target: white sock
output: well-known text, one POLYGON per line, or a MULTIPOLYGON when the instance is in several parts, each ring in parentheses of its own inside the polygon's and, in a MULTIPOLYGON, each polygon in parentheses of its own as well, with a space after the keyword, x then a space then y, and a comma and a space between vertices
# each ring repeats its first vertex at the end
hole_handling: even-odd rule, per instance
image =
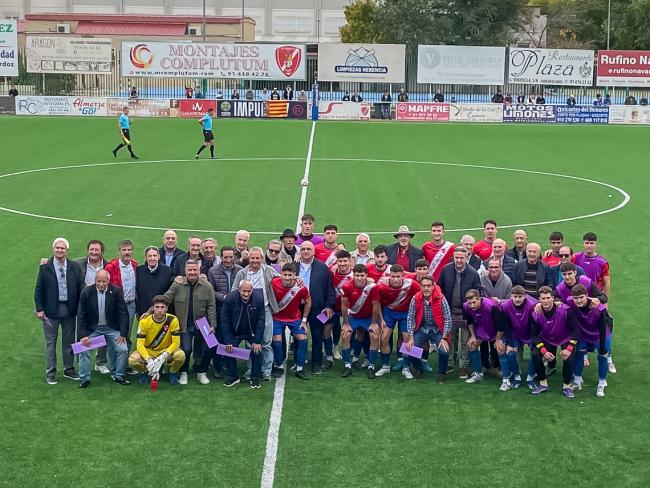
POLYGON ((598 383, 598 387, 599 386, 605 387, 607 384, 606 380, 604 379, 599 379, 598 383))
POLYGON ((613 360, 611 356, 608 356, 608 364, 612 364, 613 362, 613 360))
POLYGON ((529 382, 534 380, 534 378, 532 376, 528 375, 527 374, 526 381, 529 382))
POLYGON ((573 380, 575 384, 580 384, 584 381, 583 380, 582 376, 578 376, 574 375, 574 380, 573 380))
POLYGON ((351 368, 351 363, 345 363, 345 367, 347 368, 351 368))
POLYGON ((303 367, 301 366, 296 366, 296 371, 299 372, 297 371, 302 371, 303 369, 303 367))
POLYGON ((521 376, 519 375, 515 375, 514 378, 514 380, 519 381, 521 381, 521 376))
POLYGON ((326 358, 328 361, 332 361, 334 360, 333 356, 326 356, 326 358))

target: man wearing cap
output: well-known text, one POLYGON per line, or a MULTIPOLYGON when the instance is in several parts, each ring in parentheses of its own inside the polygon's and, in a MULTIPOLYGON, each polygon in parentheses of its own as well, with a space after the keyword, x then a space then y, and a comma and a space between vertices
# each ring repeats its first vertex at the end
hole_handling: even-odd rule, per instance
POLYGON ((62 333, 62 356, 64 367, 64 377, 74 380, 79 380, 79 376, 74 368, 74 358, 71 346, 75 339, 76 318, 80 294, 85 285, 81 268, 78 263, 67 259, 69 243, 65 238, 61 237, 55 239, 52 245, 53 251, 53 257, 49 259, 46 264, 40 265, 34 293, 35 308, 36 316, 43 321, 43 327, 45 342, 46 382, 51 385, 57 384, 56 375, 56 345, 58 338, 58 331, 60 326, 62 333))
POLYGON ((296 235, 290 228, 285 229, 280 237, 280 241, 282 242, 282 248, 279 259, 284 261, 288 263, 295 262, 299 259, 299 247, 295 243, 296 239, 296 235))
POLYGON ((410 272, 414 271, 416 261, 423 258, 423 254, 421 249, 411 244, 410 240, 415 236, 406 225, 402 225, 394 235, 393 235, 397 242, 387 247, 388 263, 391 264, 400 264, 405 270, 410 272))
POLYGON ((362 264, 366 265, 370 264, 374 262, 374 253, 369 248, 371 241, 370 236, 366 233, 360 233, 356 238, 356 249, 351 252, 351 265, 362 264))
POLYGON ((324 238, 321 236, 313 233, 313 228, 315 221, 315 217, 310 214, 304 214, 301 218, 300 226, 301 230, 296 239, 296 244, 300 245, 305 241, 311 241, 315 245, 319 244, 324 242, 324 238))

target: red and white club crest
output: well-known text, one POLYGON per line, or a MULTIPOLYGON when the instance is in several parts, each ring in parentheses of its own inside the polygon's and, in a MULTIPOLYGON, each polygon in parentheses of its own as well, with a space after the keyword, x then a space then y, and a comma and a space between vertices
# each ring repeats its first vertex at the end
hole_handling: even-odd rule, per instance
POLYGON ((276 48, 275 55, 277 65, 283 74, 287 77, 291 77, 298 69, 301 63, 302 53, 300 47, 294 46, 283 46, 276 48))

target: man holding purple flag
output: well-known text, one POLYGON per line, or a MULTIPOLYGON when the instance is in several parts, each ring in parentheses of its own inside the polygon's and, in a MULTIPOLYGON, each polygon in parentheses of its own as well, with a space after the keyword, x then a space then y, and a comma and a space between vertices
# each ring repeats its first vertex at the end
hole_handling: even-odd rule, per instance
MULTIPOLYGON (((81 292, 77 317, 78 336, 80 341, 87 348, 90 344, 90 340, 99 336, 104 336, 108 346, 109 366, 112 379, 117 383, 125 386, 131 384, 125 378, 127 363, 128 350, 126 338, 129 329, 128 312, 121 288, 109 283, 109 273, 105 270, 98 270, 95 275, 95 286, 88 286, 81 292)), ((79 365, 80 381, 79 388, 85 389, 90 385, 91 375, 89 351, 79 353, 79 365)))
POLYGON ((573 389, 581 390, 583 382, 582 373, 584 366, 584 357, 587 352, 598 351, 598 375, 599 379, 596 391, 596 397, 605 397, 604 390, 607 385, 608 363, 607 359, 611 348, 611 337, 612 321, 604 305, 599 303, 594 307, 595 299, 589 298, 587 288, 581 284, 573 286, 571 292, 572 296, 567 301, 568 306, 574 311, 580 329, 574 369, 573 389))
MULTIPOLYGON (((447 371, 449 348, 453 324, 450 308, 444 295, 431 276, 424 276, 420 282, 420 290, 410 300, 407 317, 407 329, 408 337, 405 343, 407 351, 411 352, 412 346, 425 347, 429 343, 437 345, 439 360, 437 379, 438 383, 444 383, 447 371)), ((411 363, 416 370, 422 372, 421 360, 417 358, 410 358, 411 363)))
POLYGON ((467 379, 466 383, 478 383, 484 379, 479 348, 482 342, 495 341, 502 372, 502 383, 499 391, 506 391, 511 388, 510 375, 503 338, 503 330, 501 330, 500 313, 500 308, 497 302, 489 298, 482 298, 478 290, 472 289, 465 294, 466 301, 463 305, 463 315, 467 321, 470 334, 468 344, 470 361, 473 371, 472 375, 467 379))
MULTIPOLYGON (((510 377, 511 387, 515 389, 521 385, 520 367, 518 361, 518 353, 523 351, 524 344, 531 350, 531 324, 532 316, 537 300, 527 294, 522 286, 518 285, 511 289, 511 298, 500 302, 502 327, 505 332, 506 342, 506 357, 511 378, 510 377)), ((535 369, 532 360, 529 358, 526 382, 529 389, 533 389, 537 386, 534 382, 535 369)))
MULTIPOLYGON (((262 344, 264 340, 265 324, 265 306, 262 294, 253 293, 253 284, 249 279, 244 279, 239 282, 237 289, 228 294, 223 304, 220 325, 226 346, 227 352, 232 352, 233 346, 238 347, 243 340, 252 351, 250 356, 251 364, 250 382, 251 388, 256 389, 260 388, 260 382, 262 375, 262 344)), ((233 357, 226 357, 228 376, 224 383, 224 387, 232 387, 240 382, 236 361, 233 357)))
POLYGON ((534 311, 533 315, 531 336, 533 341, 532 359, 534 363, 539 384, 532 392, 533 396, 545 393, 549 390, 544 362, 549 363, 556 359, 557 347, 561 349, 560 356, 563 362, 563 388, 562 392, 564 396, 571 399, 575 397, 571 384, 573 377, 575 350, 577 344, 578 326, 574 312, 567 305, 555 303, 552 288, 543 285, 538 291, 539 300, 541 305, 541 311, 534 311))

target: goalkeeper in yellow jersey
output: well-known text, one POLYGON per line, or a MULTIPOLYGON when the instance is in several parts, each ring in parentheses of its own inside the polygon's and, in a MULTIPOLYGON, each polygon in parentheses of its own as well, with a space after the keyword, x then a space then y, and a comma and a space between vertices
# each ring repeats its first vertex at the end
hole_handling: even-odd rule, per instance
POLYGON ((180 346, 180 329, 179 322, 176 316, 167 313, 170 301, 165 295, 156 295, 152 301, 153 314, 147 315, 139 321, 137 336, 137 350, 131 354, 128 361, 130 366, 141 373, 139 384, 147 384, 152 377, 157 379, 164 364, 169 365, 169 372, 168 377, 171 384, 175 385, 179 383, 177 373, 185 361, 185 355, 180 346))

